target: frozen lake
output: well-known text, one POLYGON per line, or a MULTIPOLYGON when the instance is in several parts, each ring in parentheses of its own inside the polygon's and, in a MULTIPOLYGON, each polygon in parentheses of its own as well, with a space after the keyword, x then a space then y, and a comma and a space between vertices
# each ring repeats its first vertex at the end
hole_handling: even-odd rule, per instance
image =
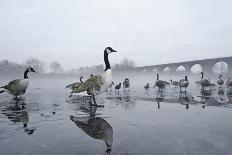
MULTIPOLYGON (((166 88, 165 92, 158 92, 156 88, 151 88, 146 92, 143 87, 148 81, 153 86, 155 82, 155 77, 148 77, 144 76, 136 77, 130 76, 131 87, 129 91, 124 92, 122 88, 119 93, 115 93, 114 89, 96 97, 97 104, 104 105, 104 108, 98 108, 90 107, 88 102, 84 102, 82 98, 77 96, 69 97, 69 90, 63 88, 68 84, 79 80, 72 78, 35 78, 31 79, 29 88, 26 93, 17 101, 12 100, 12 96, 8 94, 0 94, 0 155, 43 155, 47 154, 58 155, 68 154, 66 155, 87 154, 85 155, 108 154, 106 153, 124 155, 129 154, 166 155, 170 154, 179 155, 196 155, 200 154, 209 155, 229 155, 232 151, 232 98, 228 95, 225 87, 220 92, 217 86, 210 92, 205 92, 201 93, 200 87, 194 84, 196 79, 190 79, 190 85, 186 93, 179 93, 179 89, 172 86, 166 88)), ((1 79, 0 86, 5 84, 13 79, 1 79)), ((116 83, 122 82, 124 78, 113 78, 116 83)), ((172 80, 177 80, 181 77, 176 77, 172 80)), ((163 79, 168 80, 169 76, 163 79)))

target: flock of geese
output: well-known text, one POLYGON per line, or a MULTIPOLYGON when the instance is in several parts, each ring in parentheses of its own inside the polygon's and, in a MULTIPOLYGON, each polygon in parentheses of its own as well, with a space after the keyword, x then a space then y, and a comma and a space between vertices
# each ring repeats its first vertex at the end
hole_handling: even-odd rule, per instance
MULTIPOLYGON (((115 91, 119 91, 121 87, 122 83, 115 85, 113 81, 112 80, 112 72, 108 57, 110 53, 118 52, 116 51, 110 47, 106 47, 104 51, 104 57, 105 69, 102 75, 91 75, 87 80, 83 81, 82 82, 83 77, 81 75, 80 80, 80 82, 76 82, 68 85, 65 87, 71 89, 70 97, 74 94, 78 94, 83 96, 83 98, 90 98, 90 104, 97 106, 95 98, 95 96, 100 94, 110 89, 110 91, 114 84, 115 86, 115 91), (93 104, 92 103, 93 100, 93 104)), ((17 100, 19 95, 23 95, 28 87, 29 84, 28 75, 29 72, 33 72, 36 73, 36 72, 32 67, 28 67, 24 73, 24 78, 22 79, 16 79, 12 81, 10 81, 7 85, 0 87, 0 93, 2 93, 6 92, 13 95, 13 99, 17 100)), ((178 81, 180 82, 171 80, 169 82, 159 79, 159 74, 157 74, 157 79, 155 83, 154 87, 158 87, 159 91, 163 91, 166 87, 168 85, 172 85, 176 87, 176 88, 179 87, 180 91, 181 92, 182 92, 182 88, 184 88, 186 93, 186 90, 189 85, 189 81, 187 76, 183 77, 185 78, 178 81)), ((195 82, 196 84, 201 85, 202 89, 204 90, 208 87, 212 87, 216 85, 212 83, 211 83, 210 79, 206 79, 204 78, 204 74, 205 73, 201 72, 201 80, 195 82)), ((124 91, 130 88, 130 83, 128 78, 127 78, 123 81, 123 85, 124 91)), ((220 73, 217 83, 220 89, 224 84, 224 80, 221 78, 223 77, 220 73)), ((232 86, 232 80, 229 78, 226 83, 227 88, 232 86)), ((150 88, 150 84, 148 83, 143 87, 147 90, 150 88)))

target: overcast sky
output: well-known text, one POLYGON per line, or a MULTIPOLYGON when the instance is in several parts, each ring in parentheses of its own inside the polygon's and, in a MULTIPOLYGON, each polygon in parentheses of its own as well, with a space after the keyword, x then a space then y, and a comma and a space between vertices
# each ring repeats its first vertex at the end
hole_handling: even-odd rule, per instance
POLYGON ((112 63, 118 62, 125 57, 131 59, 135 60, 137 66, 156 64, 206 58, 228 56, 232 55, 232 0, 39 0, 35 1, 29 0, 0 0, 0 60, 7 59, 12 61, 21 62, 28 57, 36 57, 48 63, 54 61, 58 61, 67 69, 103 63, 103 51, 105 47, 110 46, 119 52, 111 55, 110 59, 112 63))

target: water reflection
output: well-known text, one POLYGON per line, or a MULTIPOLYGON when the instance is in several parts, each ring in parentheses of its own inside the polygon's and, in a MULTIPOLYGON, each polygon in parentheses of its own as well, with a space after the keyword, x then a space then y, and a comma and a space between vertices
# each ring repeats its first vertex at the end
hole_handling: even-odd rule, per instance
POLYGON ((189 109, 189 104, 191 104, 191 103, 193 99, 194 98, 187 93, 179 93, 179 103, 186 106, 184 107, 187 109, 189 109))
POLYGON ((111 125, 104 119, 100 117, 96 117, 96 113, 97 107, 91 107, 90 105, 89 110, 89 116, 84 116, 80 117, 70 116, 70 120, 72 121, 89 136, 95 139, 98 139, 104 141, 107 147, 106 152, 109 153, 111 152, 113 141, 113 129, 111 125))
POLYGON ((24 130, 24 132, 28 134, 28 135, 32 135, 36 129, 30 128, 28 126, 29 121, 29 117, 28 113, 25 108, 25 104, 24 99, 19 99, 21 100, 16 100, 15 103, 12 104, 15 106, 11 106, 4 109, 2 111, 3 114, 8 117, 9 120, 16 123, 18 122, 22 122, 24 130))

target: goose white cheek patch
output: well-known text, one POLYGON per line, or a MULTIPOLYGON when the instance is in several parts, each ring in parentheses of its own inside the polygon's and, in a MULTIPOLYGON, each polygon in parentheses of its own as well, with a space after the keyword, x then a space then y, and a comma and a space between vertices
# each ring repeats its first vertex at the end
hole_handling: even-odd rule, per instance
POLYGON ((112 52, 108 49, 106 49, 107 53, 108 54, 112 52))

